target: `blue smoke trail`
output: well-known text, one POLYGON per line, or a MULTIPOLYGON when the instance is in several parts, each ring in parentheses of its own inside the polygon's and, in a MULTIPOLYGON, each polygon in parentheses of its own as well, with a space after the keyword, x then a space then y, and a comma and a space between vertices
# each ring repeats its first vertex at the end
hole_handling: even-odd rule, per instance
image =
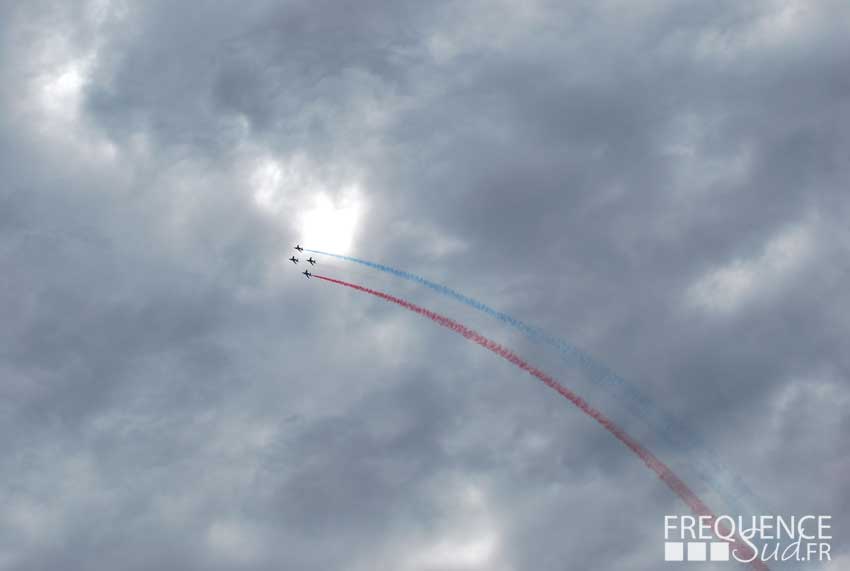
MULTIPOLYGON (((563 361, 572 367, 577 365, 590 381, 598 385, 623 401, 628 411, 645 422, 675 448, 682 450, 700 449, 706 452, 710 451, 702 440, 679 421, 655 407, 642 392, 587 353, 544 331, 441 284, 436 283, 414 274, 385 265, 353 257, 305 248, 304 251, 348 261, 372 268, 422 285, 490 316, 523 333, 532 341, 558 350, 563 361)), ((693 463, 701 478, 710 485, 711 481, 725 489, 727 485, 742 486, 738 478, 729 478, 727 470, 714 461, 694 457, 693 463)), ((738 514, 747 515, 736 504, 738 514)), ((736 499, 740 499, 741 493, 732 492, 736 499)), ((731 505, 728 495, 731 491, 727 489, 727 500, 731 505)), ((751 495, 748 489, 743 494, 751 495)))

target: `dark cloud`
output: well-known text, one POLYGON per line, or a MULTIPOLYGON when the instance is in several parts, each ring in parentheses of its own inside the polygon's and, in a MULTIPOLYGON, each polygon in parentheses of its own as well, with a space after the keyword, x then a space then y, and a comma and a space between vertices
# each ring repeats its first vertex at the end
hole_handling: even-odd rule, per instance
POLYGON ((541 384, 494 356, 400 308, 299 275, 285 261, 294 242, 339 249, 424 274, 551 331, 600 358, 705 442, 696 451, 677 448, 552 353, 468 308, 385 274, 322 258, 316 269, 405 296, 468 323, 539 364, 625 426, 717 506, 737 501, 769 513, 834 515, 833 555, 846 558, 848 392, 848 150, 847 7, 842 2, 544 2, 224 2, 43 2, 0 4, 0 316, 0 449, 0 568, 320 569, 656 569, 662 552, 661 517, 686 508, 615 439, 541 384), (736 486, 708 481, 695 463, 711 451, 736 486))

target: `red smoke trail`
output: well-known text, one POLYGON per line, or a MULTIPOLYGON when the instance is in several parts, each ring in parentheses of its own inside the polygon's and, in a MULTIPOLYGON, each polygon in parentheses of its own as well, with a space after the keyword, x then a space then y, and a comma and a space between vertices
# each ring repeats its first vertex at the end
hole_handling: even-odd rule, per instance
MULTIPOLYGON (((622 429, 582 398, 544 372, 530 364, 507 348, 454 320, 394 296, 351 283, 313 273, 313 277, 357 290, 399 305, 459 334, 507 360, 541 381, 564 397, 597 422, 633 452, 678 496, 684 501, 697 516, 709 516, 713 524, 715 516, 708 506, 667 466, 639 443, 627 434, 622 429)), ((752 567, 760 571, 768 571, 767 565, 756 557, 751 563, 752 567)), ((746 544, 741 544, 742 558, 749 558, 753 554, 746 544)))

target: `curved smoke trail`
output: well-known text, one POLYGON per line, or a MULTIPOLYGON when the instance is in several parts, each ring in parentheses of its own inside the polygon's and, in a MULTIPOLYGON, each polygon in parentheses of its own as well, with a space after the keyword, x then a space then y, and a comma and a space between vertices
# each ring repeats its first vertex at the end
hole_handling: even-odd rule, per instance
MULTIPOLYGON (((562 360, 569 366, 578 366, 591 382, 596 384, 623 401, 627 410, 648 425, 670 445, 677 449, 698 449, 708 452, 709 448, 702 440, 680 422, 657 408, 639 389, 628 383, 620 376, 585 352, 550 334, 448 287, 431 281, 412 273, 381 264, 353 257, 305 248, 305 251, 351 262, 394 275, 406 280, 415 282, 488 315, 521 332, 532 342, 557 349, 562 360)), ((728 476, 728 470, 717 460, 710 458, 714 454, 708 454, 708 459, 693 457, 691 463, 704 482, 713 488, 719 487, 725 490, 722 494, 731 507, 743 516, 745 512, 739 502, 742 495, 752 496, 748 489, 743 489, 743 494, 734 488, 741 487, 740 479, 728 476)))
MULTIPOLYGON (((698 516, 708 516, 712 526, 716 517, 710 509, 669 467, 612 421, 582 398, 549 375, 526 361, 509 349, 454 320, 389 294, 344 281, 316 274, 312 274, 315 278, 363 292, 398 305, 425 317, 438 324, 459 334, 512 363, 553 389, 598 423, 634 453, 698 516)), ((733 541, 743 551, 742 558, 748 559, 755 554, 748 544, 738 538, 733 541)), ((761 571, 768 571, 768 566, 756 556, 751 563, 754 569, 761 571)))

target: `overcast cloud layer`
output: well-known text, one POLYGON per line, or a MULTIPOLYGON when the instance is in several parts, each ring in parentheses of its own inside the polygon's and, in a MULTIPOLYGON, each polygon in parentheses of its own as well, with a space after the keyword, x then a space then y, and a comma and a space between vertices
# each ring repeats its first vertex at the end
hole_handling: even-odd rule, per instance
POLYGON ((296 242, 414 270, 539 326, 594 354, 707 442, 705 448, 739 480, 732 499, 700 479, 690 460, 547 352, 480 314, 415 285, 348 263, 322 258, 314 270, 401 295, 459 319, 521 352, 622 423, 712 502, 737 500, 765 514, 830 514, 834 517, 833 563, 799 567, 834 571, 850 568, 850 287, 850 5, 844 0, 484 2, 356 1, 146 2, 32 0, 0 5, 0 570, 215 569, 372 570, 651 570, 663 565, 663 515, 688 509, 621 444, 556 394, 494 355, 398 307, 303 276, 287 260, 296 242))

